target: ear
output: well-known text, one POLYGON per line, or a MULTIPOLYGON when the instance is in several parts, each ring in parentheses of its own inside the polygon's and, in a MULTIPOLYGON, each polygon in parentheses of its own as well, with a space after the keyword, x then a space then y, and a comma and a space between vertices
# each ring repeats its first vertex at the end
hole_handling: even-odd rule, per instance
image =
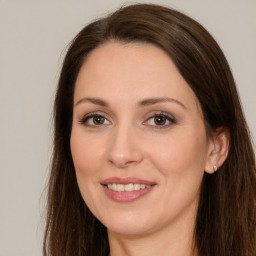
POLYGON ((205 167, 205 171, 209 174, 216 172, 219 167, 224 163, 227 157, 229 150, 230 138, 230 134, 227 128, 223 127, 219 127, 213 133, 209 141, 208 155, 205 167))

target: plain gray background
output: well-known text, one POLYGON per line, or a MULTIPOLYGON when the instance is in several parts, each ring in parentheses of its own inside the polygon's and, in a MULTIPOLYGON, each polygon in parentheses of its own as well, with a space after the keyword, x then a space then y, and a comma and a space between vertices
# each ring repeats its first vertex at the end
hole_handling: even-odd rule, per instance
MULTIPOLYGON (((42 255, 41 251, 44 220, 42 216, 46 197, 42 193, 46 183, 51 155, 52 129, 51 112, 58 75, 66 48, 69 42, 79 31, 83 26, 91 20, 111 12, 125 2, 121 0, 69 0, 0 0, 0 115, 0 141, 1 145, 0 154, 0 256, 36 256, 42 255)), ((256 138, 256 120, 255 116, 256 104, 256 1, 252 0, 214 0, 174 0, 158 1, 138 1, 163 4, 177 9, 191 16, 204 25, 215 38, 223 50, 229 62, 235 78, 252 135, 256 138)))

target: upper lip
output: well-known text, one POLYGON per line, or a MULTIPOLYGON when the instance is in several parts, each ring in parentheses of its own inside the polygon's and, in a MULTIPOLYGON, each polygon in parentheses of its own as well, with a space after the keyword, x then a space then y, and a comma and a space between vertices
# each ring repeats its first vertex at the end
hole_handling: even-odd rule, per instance
POLYGON ((152 185, 156 185, 156 183, 151 181, 141 179, 133 177, 119 178, 121 177, 111 177, 106 179, 101 182, 102 185, 113 184, 125 184, 123 185, 130 184, 139 184, 152 185))

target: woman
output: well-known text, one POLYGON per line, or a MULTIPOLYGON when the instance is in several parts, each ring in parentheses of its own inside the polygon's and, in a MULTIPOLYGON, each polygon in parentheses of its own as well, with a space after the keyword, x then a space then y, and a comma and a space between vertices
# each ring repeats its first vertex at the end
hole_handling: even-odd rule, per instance
POLYGON ((204 28, 192 19, 176 11, 156 5, 140 4, 122 8, 109 16, 89 24, 76 37, 68 50, 61 73, 55 103, 55 125, 54 152, 48 194, 48 214, 44 245, 44 255, 165 255, 254 256, 256 249, 256 234, 255 230, 256 214, 255 199, 256 195, 255 160, 247 126, 244 118, 233 78, 227 62, 219 46, 204 28))

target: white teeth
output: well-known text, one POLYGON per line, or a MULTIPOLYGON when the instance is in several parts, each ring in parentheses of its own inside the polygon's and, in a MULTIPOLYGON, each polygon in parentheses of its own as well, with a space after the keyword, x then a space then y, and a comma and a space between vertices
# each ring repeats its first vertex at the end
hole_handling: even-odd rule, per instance
POLYGON ((122 184, 117 184, 116 187, 117 191, 124 191, 124 185, 122 184))
POLYGON ((140 190, 140 184, 134 184, 134 190, 140 190))
POLYGON ((134 188, 133 184, 128 184, 124 186, 125 191, 133 191, 134 190, 133 186, 134 188))
POLYGON ((134 191, 147 188, 151 188, 151 185, 139 184, 125 184, 127 185, 121 184, 107 184, 108 188, 114 191, 122 192, 125 191, 127 192, 134 191))

